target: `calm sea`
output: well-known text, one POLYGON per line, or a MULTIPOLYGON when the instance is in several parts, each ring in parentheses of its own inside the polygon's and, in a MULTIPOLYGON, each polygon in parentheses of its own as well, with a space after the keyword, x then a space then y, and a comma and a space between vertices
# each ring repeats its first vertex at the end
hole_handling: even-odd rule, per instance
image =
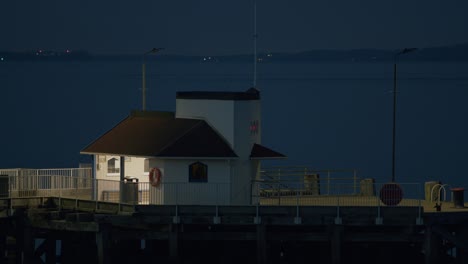
MULTIPOLYGON (((307 166, 318 169, 357 169, 360 177, 372 177, 379 181, 390 181, 391 163, 393 88, 393 63, 271 63, 258 64, 258 85, 262 98, 262 143, 289 156, 287 161, 268 161, 265 165, 290 165, 307 166)), ((86 158, 79 156, 79 151, 122 119, 133 109, 141 109, 141 65, 138 61, 9 62, 4 60, 0 64, 0 114, 2 122, 0 133, 0 168, 15 167, 75 167, 86 158)), ((468 172, 466 168, 468 161, 468 63, 402 62, 398 66, 397 141, 396 181, 401 182, 423 182, 429 180, 439 180, 450 185, 468 187, 468 172)), ((252 86, 252 63, 214 63, 160 62, 154 61, 147 64, 148 109, 174 111, 176 91, 202 90, 215 91, 244 91, 252 86)))

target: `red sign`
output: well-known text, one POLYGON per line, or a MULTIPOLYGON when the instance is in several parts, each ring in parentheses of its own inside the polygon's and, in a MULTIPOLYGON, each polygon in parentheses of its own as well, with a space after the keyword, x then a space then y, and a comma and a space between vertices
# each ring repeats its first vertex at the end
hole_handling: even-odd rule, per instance
POLYGON ((394 205, 398 205, 401 201, 403 197, 403 192, 399 184, 393 183, 388 183, 383 185, 380 191, 380 200, 386 205, 392 206, 394 205))

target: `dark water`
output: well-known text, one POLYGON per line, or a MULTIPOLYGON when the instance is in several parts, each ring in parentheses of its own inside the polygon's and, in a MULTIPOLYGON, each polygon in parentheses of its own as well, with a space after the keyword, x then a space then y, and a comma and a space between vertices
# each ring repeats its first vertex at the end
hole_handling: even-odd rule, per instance
MULTIPOLYGON (((389 63, 267 63, 259 65, 258 86, 262 93, 262 129, 263 143, 287 155, 289 159, 285 161, 266 162, 265 165, 295 165, 308 166, 318 169, 343 168, 356 168, 360 177, 373 177, 380 181, 389 181, 391 170, 391 145, 393 65, 389 63)), ((0 135, 0 167, 76 167, 84 158, 79 156, 79 151, 126 116, 130 110, 141 108, 141 66, 139 61, 39 62, 14 62, 2 61, 0 65, 0 113, 2 124, 0 135)), ((456 63, 417 63, 403 62, 398 65, 397 182, 422 182, 428 180, 437 180, 454 185, 468 187, 468 174, 466 167, 468 156, 468 104, 468 64, 456 63)), ((148 108, 154 110, 175 110, 175 92, 191 90, 242 91, 252 86, 252 65, 248 63, 211 63, 151 62, 147 66, 148 108)))

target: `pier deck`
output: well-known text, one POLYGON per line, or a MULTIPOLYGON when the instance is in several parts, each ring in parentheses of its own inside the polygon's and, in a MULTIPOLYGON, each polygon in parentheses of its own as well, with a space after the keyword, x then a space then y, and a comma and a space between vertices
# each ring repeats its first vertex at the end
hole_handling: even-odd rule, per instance
MULTIPOLYGON (((353 258, 349 250, 359 252, 371 247, 388 248, 388 252, 395 250, 406 251, 416 263, 436 263, 440 260, 464 264, 468 247, 467 232, 468 210, 453 207, 452 203, 442 202, 442 211, 436 211, 433 203, 405 198, 398 206, 374 206, 375 197, 360 197, 362 205, 357 205, 355 197, 335 197, 331 196, 301 201, 295 200, 295 204, 288 205, 288 199, 282 200, 280 205, 273 205, 271 199, 262 204, 249 206, 183 205, 138 205, 53 197, 0 199, 0 219, 3 223, 0 238, 16 237, 17 244, 16 255, 21 253, 32 260, 38 255, 48 256, 46 251, 39 247, 35 250, 30 248, 23 238, 41 239, 50 244, 50 240, 63 242, 66 246, 60 257, 53 255, 49 259, 63 258, 61 263, 69 263, 70 259, 82 259, 65 249, 71 243, 80 249, 76 242, 96 245, 86 249, 93 253, 83 254, 99 263, 107 263, 123 257, 119 251, 132 240, 132 250, 128 249, 129 254, 142 257, 143 251, 152 256, 157 255, 169 263, 200 252, 194 252, 195 244, 212 245, 214 252, 218 245, 250 246, 244 250, 257 255, 250 263, 264 263, 268 260, 277 261, 272 248, 286 248, 298 258, 308 251, 296 252, 296 248, 309 248, 326 263, 346 263, 353 258), (438 250, 442 244, 449 245, 458 251, 457 257, 448 258, 438 250), (151 253, 145 251, 136 241, 146 241, 146 248, 151 248, 156 244, 164 248, 151 253), (108 239, 115 241, 109 245, 108 239)), ((220 259, 232 263, 213 252, 209 251, 220 259)), ((398 261, 397 256, 388 258, 398 261)))

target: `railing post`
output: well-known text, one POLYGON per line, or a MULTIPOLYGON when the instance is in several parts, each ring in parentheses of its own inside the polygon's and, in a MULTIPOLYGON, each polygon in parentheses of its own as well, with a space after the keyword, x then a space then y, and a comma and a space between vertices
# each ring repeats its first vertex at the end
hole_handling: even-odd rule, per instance
POLYGON ((75 210, 79 209, 78 208, 78 200, 77 185, 78 185, 76 181, 75 188, 75 210))
POLYGON ((219 193, 219 183, 216 183, 216 206, 219 205, 219 198, 220 200, 219 193))
POLYGON ((297 224, 301 224, 302 220, 301 222, 301 217, 299 215, 299 186, 297 186, 296 193, 296 217, 294 219, 294 223, 297 224))
POLYGON ((176 203, 175 208, 175 216, 173 218, 173 224, 179 224, 180 222, 180 218, 178 214, 178 206, 176 203))
POLYGON ((422 201, 421 189, 421 185, 420 187, 418 183, 417 185, 418 185, 418 217, 416 220, 416 225, 423 225, 422 210, 421 199, 422 201))
POLYGON ((99 199, 99 183, 98 179, 93 179, 94 184, 95 188, 94 193, 95 200, 98 201, 99 199))
MULTIPOLYGON (((308 177, 307 174, 307 167, 305 167, 304 170, 304 175, 302 181, 304 184, 304 188, 302 189, 306 189, 305 184, 306 177, 308 177)), ((312 183, 307 183, 310 184, 312 183)), ((298 181, 299 183, 299 180, 298 181)))
POLYGON ((281 205, 281 185, 278 181, 277 186, 277 193, 278 201, 278 205, 281 205))
POLYGON ((63 184, 62 180, 63 176, 60 176, 58 177, 59 181, 59 186, 60 184, 59 191, 59 212, 61 209, 61 205, 62 189, 63 187, 62 182, 63 184))
POLYGON ((337 225, 341 225, 342 223, 342 218, 340 216, 340 197, 341 196, 337 195, 337 215, 335 219, 335 224, 337 225))
POLYGON ((327 170, 327 195, 330 195, 330 170, 327 170))
POLYGON ((220 224, 220 218, 218 214, 218 210, 219 200, 218 202, 219 196, 219 184, 221 183, 216 183, 216 196, 217 196, 215 208, 215 215, 213 219, 213 223, 216 224, 220 224))
POLYGON ((99 201, 98 192, 98 180, 96 179, 92 179, 94 183, 95 189, 94 193, 95 201, 95 211, 98 211, 98 199, 99 201))
POLYGON ((36 178, 35 185, 32 189, 32 192, 30 193, 35 194, 32 196, 37 196, 37 193, 39 189, 39 170, 36 170, 36 178), (36 190, 36 192, 33 191, 36 190))
POLYGON ((259 214, 259 204, 257 204, 256 207, 256 216, 254 218, 254 224, 258 224, 257 225, 261 223, 261 218, 259 214))
MULTIPOLYGON (((376 196, 377 202, 377 218, 375 220, 375 224, 378 225, 382 225, 383 223, 383 218, 381 216, 381 204, 380 197, 378 196, 376 196)), ((380 188, 382 187, 378 188, 378 189, 382 189, 380 188)))
POLYGON ((176 191, 176 197, 175 201, 176 207, 178 204, 178 188, 179 190, 178 186, 179 188, 179 183, 175 183, 176 191))

